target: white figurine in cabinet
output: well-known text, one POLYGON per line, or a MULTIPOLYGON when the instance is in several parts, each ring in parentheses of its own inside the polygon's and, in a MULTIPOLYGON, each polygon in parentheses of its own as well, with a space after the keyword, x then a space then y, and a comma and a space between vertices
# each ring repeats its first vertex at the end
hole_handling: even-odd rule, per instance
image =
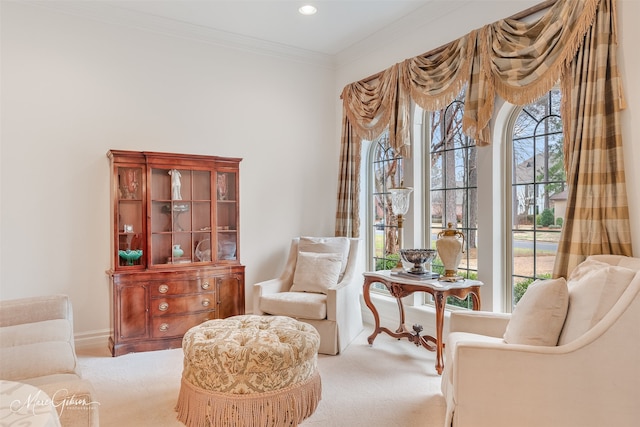
POLYGON ((172 169, 167 172, 171 177, 171 196, 172 200, 182 200, 181 193, 181 173, 176 169, 172 169))

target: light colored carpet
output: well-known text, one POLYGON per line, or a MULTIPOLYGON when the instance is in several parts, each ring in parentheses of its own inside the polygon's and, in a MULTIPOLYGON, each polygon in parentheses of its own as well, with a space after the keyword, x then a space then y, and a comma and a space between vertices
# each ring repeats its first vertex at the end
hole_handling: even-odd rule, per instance
MULTIPOLYGON (((373 329, 366 324, 364 330, 342 355, 336 356, 319 355, 319 369, 322 380, 322 399, 315 413, 302 423, 300 427, 442 427, 444 422, 445 403, 440 391, 440 377, 435 370, 435 354, 404 340, 399 341, 385 335, 378 335, 373 346, 369 346, 366 339, 373 329)), ((92 349, 78 349, 79 362, 84 377, 93 383, 100 406, 100 427, 160 427, 183 426, 177 419, 174 409, 179 391, 182 368, 182 350, 178 349, 130 354, 112 358, 106 348, 92 349)))

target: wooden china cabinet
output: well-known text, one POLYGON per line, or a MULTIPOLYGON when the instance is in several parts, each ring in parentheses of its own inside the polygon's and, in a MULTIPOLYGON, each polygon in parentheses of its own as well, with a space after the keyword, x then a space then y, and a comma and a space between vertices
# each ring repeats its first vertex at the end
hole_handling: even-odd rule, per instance
POLYGON ((223 318, 244 313, 244 266, 240 264, 239 230, 239 158, 227 158, 210 156, 112 150, 107 153, 111 167, 112 234, 111 267, 107 272, 111 283, 113 332, 108 343, 113 356, 134 352, 180 347, 183 334, 190 328, 206 320, 223 318))

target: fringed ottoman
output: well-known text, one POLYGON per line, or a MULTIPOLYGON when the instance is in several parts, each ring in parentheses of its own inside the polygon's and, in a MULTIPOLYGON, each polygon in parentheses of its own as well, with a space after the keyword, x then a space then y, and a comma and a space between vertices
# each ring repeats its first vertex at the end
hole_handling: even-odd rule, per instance
POLYGON ((311 326, 285 316, 268 316, 243 315, 224 319, 207 321, 187 331, 183 339, 184 363, 180 392, 176 408, 179 420, 189 427, 218 426, 248 427, 296 426, 314 412, 321 397, 321 381, 317 366, 317 353, 320 341, 319 333, 311 326))

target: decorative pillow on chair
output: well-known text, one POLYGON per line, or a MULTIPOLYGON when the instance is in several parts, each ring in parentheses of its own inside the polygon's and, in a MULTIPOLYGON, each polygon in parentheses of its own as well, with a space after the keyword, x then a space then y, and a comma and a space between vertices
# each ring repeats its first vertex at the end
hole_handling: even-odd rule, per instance
POLYGON ((342 259, 342 255, 338 253, 327 253, 299 252, 292 285, 290 289, 291 292, 310 292, 327 294, 327 289, 337 284, 340 275, 342 259))
POLYGON ((636 274, 636 271, 626 268, 588 259, 576 267, 569 276, 568 284, 569 294, 569 309, 566 319, 558 344, 564 345, 580 337, 590 329, 604 317, 618 300, 636 274))
POLYGON ((340 254, 341 258, 341 262, 340 277, 345 273, 350 243, 349 239, 345 237, 300 237, 298 247, 299 252, 327 253, 334 254, 340 254))
POLYGON ((546 280, 537 280, 530 285, 516 306, 507 327, 503 338, 506 343, 517 344, 553 346, 557 345, 567 314, 569 296, 566 280, 562 278, 546 280))

